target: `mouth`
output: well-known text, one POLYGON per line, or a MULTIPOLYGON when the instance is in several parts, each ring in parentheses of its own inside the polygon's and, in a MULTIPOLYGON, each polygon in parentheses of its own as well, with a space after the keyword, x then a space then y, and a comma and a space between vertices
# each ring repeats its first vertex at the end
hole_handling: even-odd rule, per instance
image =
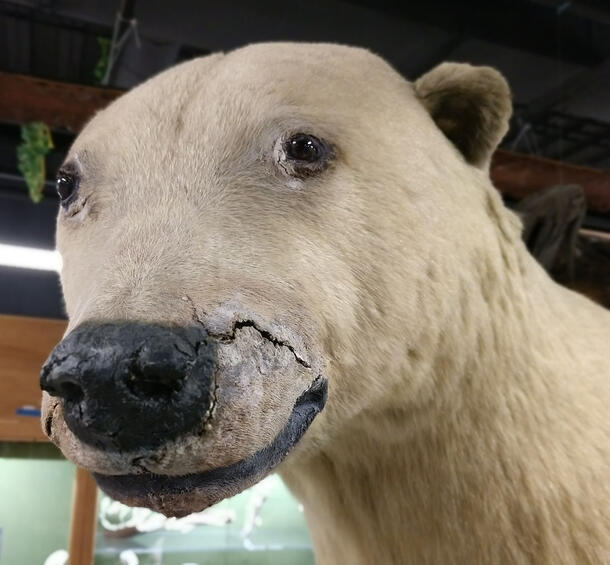
POLYGON ((286 425, 268 445, 250 456, 235 463, 203 472, 178 476, 163 475, 148 473, 121 475, 108 475, 93 473, 94 478, 102 490, 113 498, 130 506, 142 506, 162 513, 168 516, 179 517, 202 510, 255 484, 277 467, 302 437, 319 412, 323 409, 326 401, 328 384, 326 378, 318 377, 312 384, 296 401, 286 425))

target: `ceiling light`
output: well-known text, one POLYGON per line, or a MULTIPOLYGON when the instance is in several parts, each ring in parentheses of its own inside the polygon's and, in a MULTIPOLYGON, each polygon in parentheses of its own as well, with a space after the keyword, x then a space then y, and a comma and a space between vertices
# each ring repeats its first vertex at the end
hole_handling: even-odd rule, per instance
POLYGON ((22 268, 53 271, 60 272, 62 263, 60 254, 56 251, 20 246, 4 244, 0 244, 0 266, 4 266, 22 268))

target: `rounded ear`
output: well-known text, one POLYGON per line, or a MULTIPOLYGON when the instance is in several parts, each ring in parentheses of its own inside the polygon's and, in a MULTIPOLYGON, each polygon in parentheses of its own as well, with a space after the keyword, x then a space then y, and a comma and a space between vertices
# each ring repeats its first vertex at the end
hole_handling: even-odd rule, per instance
POLYGON ((462 154, 467 162, 478 167, 484 168, 488 166, 493 152, 508 130, 510 116, 512 112, 511 94, 508 84, 502 75, 494 68, 458 63, 442 63, 422 76, 414 83, 415 93, 440 129, 462 154))

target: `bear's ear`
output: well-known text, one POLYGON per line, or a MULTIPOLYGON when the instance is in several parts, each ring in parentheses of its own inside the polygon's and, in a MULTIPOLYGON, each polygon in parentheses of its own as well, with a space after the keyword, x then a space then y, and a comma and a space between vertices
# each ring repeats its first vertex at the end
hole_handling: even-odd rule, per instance
POLYGON ((486 168, 495 149, 508 130, 508 124, 512 109, 510 88, 503 76, 493 68, 457 63, 443 63, 432 69, 417 80, 414 85, 416 95, 428 111, 439 128, 463 155, 467 162, 478 167, 486 168))

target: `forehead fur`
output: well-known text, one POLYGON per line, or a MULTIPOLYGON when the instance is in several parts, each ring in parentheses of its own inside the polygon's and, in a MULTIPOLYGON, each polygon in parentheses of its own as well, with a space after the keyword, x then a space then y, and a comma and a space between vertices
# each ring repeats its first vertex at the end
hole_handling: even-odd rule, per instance
MULTIPOLYGON (((80 135, 75 150, 93 142, 108 144, 109 151, 124 139, 131 140, 135 134, 139 138, 177 133, 183 138, 193 128, 201 138, 209 129, 234 131, 247 123, 258 124, 262 119, 301 118, 340 125, 342 117, 352 120, 358 115, 346 115, 345 108, 360 108, 359 114, 371 118, 371 114, 392 108, 399 110, 398 103, 407 104, 409 98, 414 100, 409 84, 383 60, 365 49, 329 44, 268 43, 248 46, 226 54, 215 54, 190 61, 172 68, 149 80, 122 97, 95 117, 80 135)), ((156 141, 165 145, 172 141, 163 138, 156 141)))

